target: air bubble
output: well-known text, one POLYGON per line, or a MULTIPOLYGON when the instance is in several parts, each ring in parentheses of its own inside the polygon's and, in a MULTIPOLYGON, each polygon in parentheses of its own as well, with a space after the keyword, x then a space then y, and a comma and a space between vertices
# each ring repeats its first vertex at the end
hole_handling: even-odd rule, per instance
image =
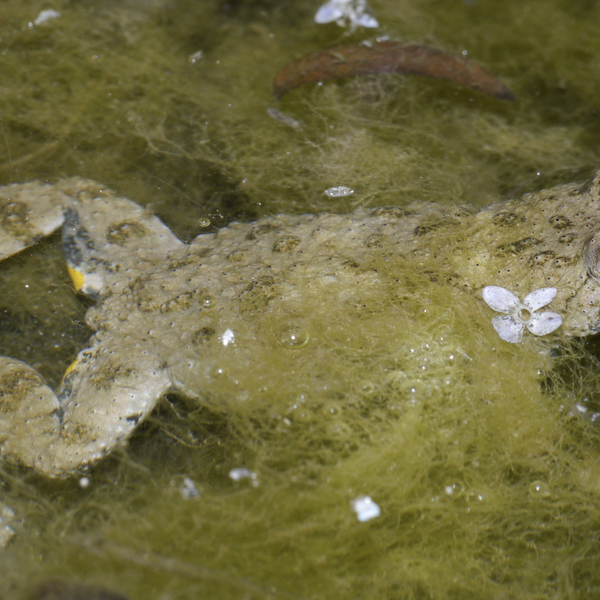
POLYGON ((310 337, 308 331, 300 325, 296 323, 287 323, 278 328, 276 335, 278 342, 283 346, 288 348, 297 349, 304 347, 308 344, 310 337))
POLYGON ((210 219, 208 218, 200 218, 198 221, 198 225, 203 228, 209 227, 211 223, 210 219))
POLYGON ((212 371, 212 376, 216 378, 223 378, 228 376, 229 374, 229 369, 225 367, 215 367, 212 371))
POLYGON ((476 504, 484 501, 484 495, 480 492, 471 490, 466 496, 466 499, 467 503, 472 504, 476 504))
POLYGON ((210 308, 214 306, 216 301, 215 300, 213 296, 207 294, 200 297, 199 302, 201 307, 206 308, 210 308))
POLYGON ((457 483, 449 484, 444 487, 444 491, 446 495, 455 497, 461 495, 464 490, 464 486, 459 482, 457 483))
POLYGON ((362 389, 363 393, 368 394, 372 394, 376 391, 376 387, 374 383, 370 381, 367 381, 362 384, 362 389))
POLYGON ((546 482, 539 480, 535 480, 537 481, 532 482, 529 488, 529 492, 530 496, 539 498, 543 497, 547 497, 551 495, 550 487, 546 482))

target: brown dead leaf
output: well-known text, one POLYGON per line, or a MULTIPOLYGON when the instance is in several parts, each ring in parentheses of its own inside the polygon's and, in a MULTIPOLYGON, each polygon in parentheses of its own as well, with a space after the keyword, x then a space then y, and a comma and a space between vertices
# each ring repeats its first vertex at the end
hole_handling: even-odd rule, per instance
POLYGON ((380 41, 343 46, 309 54, 287 64, 277 75, 273 83, 275 95, 278 99, 291 90, 301 85, 320 82, 327 80, 361 75, 385 73, 413 74, 427 77, 452 81, 483 93, 502 99, 514 100, 513 94, 500 80, 484 68, 469 60, 448 54, 441 50, 421 45, 390 41, 380 41))

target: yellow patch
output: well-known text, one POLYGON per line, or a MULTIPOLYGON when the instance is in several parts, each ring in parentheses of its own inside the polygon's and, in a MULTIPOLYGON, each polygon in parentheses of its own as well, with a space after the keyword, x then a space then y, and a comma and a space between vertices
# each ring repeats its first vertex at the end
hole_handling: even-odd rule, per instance
POLYGON ((84 285, 84 274, 74 269, 67 265, 67 270, 76 290, 77 291, 81 291, 84 285))
POLYGON ((80 361, 77 359, 71 363, 67 368, 63 376, 63 380, 76 368, 80 361))

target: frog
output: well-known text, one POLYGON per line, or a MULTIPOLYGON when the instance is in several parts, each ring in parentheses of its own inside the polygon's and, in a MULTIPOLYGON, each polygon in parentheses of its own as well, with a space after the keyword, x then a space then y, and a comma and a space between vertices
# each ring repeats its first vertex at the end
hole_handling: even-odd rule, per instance
POLYGON ((274 344, 269 325, 277 322, 288 347, 314 347, 314 376, 326 382, 336 376, 326 370, 327 358, 310 335, 311 314, 306 307, 316 302, 334 320, 347 312, 365 319, 369 310, 391 318, 409 295, 401 270, 407 263, 449 294, 465 295, 486 310, 483 290, 504 288, 520 298, 538 290, 554 290, 545 301, 560 319, 560 328, 549 336, 585 336, 600 332, 600 173, 591 182, 563 184, 477 209, 469 205, 451 206, 416 201, 405 206, 357 208, 348 212, 265 216, 251 223, 233 222, 215 232, 201 234, 186 244, 150 210, 93 181, 75 177, 53 183, 31 182, 0 187, 0 260, 19 252, 60 228, 67 268, 76 292, 93 299, 85 319, 93 334, 86 348, 80 351, 55 392, 27 362, 0 356, 0 453, 4 461, 17 463, 49 478, 61 478, 84 472, 125 443, 170 391, 200 401, 209 394, 211 381, 225 359, 232 365, 243 355, 251 366, 258 348, 274 344))

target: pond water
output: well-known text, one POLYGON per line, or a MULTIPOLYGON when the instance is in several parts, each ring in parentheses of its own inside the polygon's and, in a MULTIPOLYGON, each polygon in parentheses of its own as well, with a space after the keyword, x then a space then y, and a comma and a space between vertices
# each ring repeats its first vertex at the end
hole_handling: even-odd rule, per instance
MULTIPOLYGON (((595 411, 600 355, 598 340, 557 340, 549 360, 540 341, 503 346, 489 327, 489 314, 445 293, 442 285, 420 282, 415 271, 413 306, 429 297, 430 312, 402 327, 381 322, 377 349, 366 347, 373 319, 332 329, 342 357, 331 388, 320 394, 279 372, 281 344, 306 334, 295 322, 274 325, 273 346, 263 357, 261 376, 245 404, 230 401, 226 382, 195 402, 169 395, 127 445, 87 473, 87 487, 78 476, 56 482, 7 463, 0 467, 0 500, 15 512, 15 536, 0 554, 0 597, 26 599, 38 583, 52 579, 100 586, 135 600, 295 598, 486 599, 590 598, 600 593, 600 437, 594 424, 570 414, 576 403, 595 411), (361 523, 351 502, 365 495, 380 507, 380 515, 361 523), (364 365, 392 363, 398 376, 382 384, 364 365)), ((373 0, 370 5, 381 26, 369 29, 314 24, 319 2, 276 0, 131 0, 122 2, 5 0, 0 21, 0 184, 80 176, 98 181, 149 207, 186 241, 229 224, 279 213, 346 212, 358 207, 407 206, 416 201, 480 207, 556 184, 589 179, 600 164, 597 100, 600 95, 600 4, 592 1, 373 0), (514 92, 515 101, 498 100, 448 82, 411 76, 381 75, 300 87, 276 102, 271 86, 275 75, 288 61, 318 49, 386 37, 436 47, 486 66, 514 92), (35 25, 39 12, 50 7, 61 15, 35 25), (353 189, 352 195, 324 193, 335 186, 353 189), (274 108, 288 119, 273 119, 274 108)), ((74 294, 62 262, 59 237, 54 236, 0 265, 0 354, 27 360, 54 385, 90 335, 83 318, 91 302, 74 294)), ((308 342, 291 351, 311 352, 308 342)))

